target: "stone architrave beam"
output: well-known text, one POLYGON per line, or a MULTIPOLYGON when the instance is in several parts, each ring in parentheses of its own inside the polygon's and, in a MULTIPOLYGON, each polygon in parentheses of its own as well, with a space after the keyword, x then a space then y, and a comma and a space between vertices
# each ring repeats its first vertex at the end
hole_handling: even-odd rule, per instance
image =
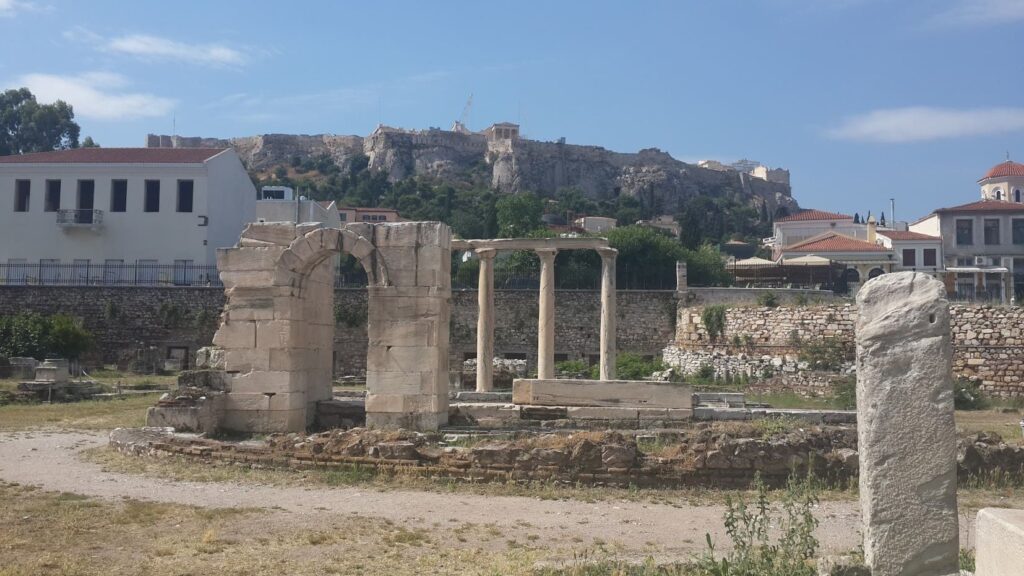
MULTIPOLYGON (((554 336, 555 326, 554 261, 558 250, 550 249, 536 250, 541 262, 539 301, 538 332, 538 379, 550 379, 554 377, 554 336)), ((478 358, 478 367, 481 362, 478 358)))
POLYGON ((488 392, 493 390, 494 325, 494 259, 496 251, 492 249, 481 249, 476 251, 480 262, 478 282, 478 304, 479 310, 477 332, 477 359, 476 392, 488 392))
POLYGON ((951 368, 950 315, 943 284, 929 275, 911 272, 881 275, 865 284, 857 294, 858 312, 856 327, 857 361, 857 395, 860 474, 859 483, 862 514, 865 559, 874 576, 938 576, 958 573, 957 459, 951 368))
POLYGON ((616 264, 617 250, 611 248, 597 249, 602 259, 600 337, 600 355, 599 378, 604 381, 615 380, 617 355, 616 350, 616 264))

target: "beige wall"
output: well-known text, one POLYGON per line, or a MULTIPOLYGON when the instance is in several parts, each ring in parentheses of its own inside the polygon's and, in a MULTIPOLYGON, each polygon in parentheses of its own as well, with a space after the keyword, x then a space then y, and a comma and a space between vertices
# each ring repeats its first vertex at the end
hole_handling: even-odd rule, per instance
POLYGON ((255 190, 234 152, 228 151, 225 158, 211 160, 208 164, 62 164, 0 165, 0 230, 4 230, 4 240, 0 245, 0 264, 12 259, 25 259, 31 265, 42 259, 57 259, 70 265, 75 259, 89 259, 91 264, 101 264, 108 259, 118 259, 132 265, 138 260, 156 260, 161 264, 173 264, 175 260, 192 260, 195 265, 215 265, 215 248, 234 245, 245 223, 255 216, 255 190), (60 209, 76 209, 77 180, 95 181, 94 209, 103 211, 102 225, 95 228, 63 228, 57 225, 57 213, 44 211, 46 180, 62 180, 60 209), (176 213, 177 180, 193 180, 193 212, 176 213), (111 212, 111 182, 116 179, 127 179, 127 211, 119 213, 111 212), (148 213, 143 210, 145 180, 160 180, 160 212, 148 213), (14 212, 15 181, 23 179, 31 180, 29 212, 14 212), (202 227, 202 215, 209 224, 202 227))

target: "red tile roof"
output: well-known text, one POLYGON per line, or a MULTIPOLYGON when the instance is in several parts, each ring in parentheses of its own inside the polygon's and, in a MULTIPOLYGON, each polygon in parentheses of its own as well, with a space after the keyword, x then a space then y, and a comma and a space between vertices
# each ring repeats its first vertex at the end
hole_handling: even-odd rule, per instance
POLYGON ((808 221, 825 220, 852 220, 852 216, 836 213, 827 212, 814 209, 807 209, 788 216, 774 219, 774 222, 808 221))
POLYGON ((996 178, 1012 176, 1024 176, 1024 164, 1022 164, 1007 160, 991 168, 979 181, 991 178, 996 178))
POLYGON ((1003 212, 1024 212, 1024 204, 1006 201, 994 200, 981 200, 957 206, 937 209, 934 213, 980 213, 1003 212))
POLYGON ((910 231, 901 231, 883 230, 876 233, 895 241, 937 241, 941 240, 940 237, 928 235, 921 233, 910 231))
POLYGON ((843 252, 885 252, 890 251, 884 246, 853 238, 834 232, 829 232, 784 248, 784 252, 828 253, 843 252))
POLYGON ((79 148, 75 149, 62 150, 6 156, 0 156, 0 164, 72 164, 87 163, 137 164, 141 163, 152 164, 199 164, 227 150, 226 148, 79 148))

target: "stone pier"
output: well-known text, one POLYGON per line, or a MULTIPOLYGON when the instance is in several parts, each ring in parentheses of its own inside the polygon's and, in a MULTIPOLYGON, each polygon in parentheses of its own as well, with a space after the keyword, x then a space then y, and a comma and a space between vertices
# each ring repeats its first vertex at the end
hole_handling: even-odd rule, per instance
POLYGON ((860 474, 859 483, 863 527, 865 559, 874 576, 937 576, 958 574, 957 457, 951 370, 950 314, 943 284, 929 275, 912 272, 885 274, 866 283, 857 294, 858 314, 856 325, 857 363, 857 397, 860 474))

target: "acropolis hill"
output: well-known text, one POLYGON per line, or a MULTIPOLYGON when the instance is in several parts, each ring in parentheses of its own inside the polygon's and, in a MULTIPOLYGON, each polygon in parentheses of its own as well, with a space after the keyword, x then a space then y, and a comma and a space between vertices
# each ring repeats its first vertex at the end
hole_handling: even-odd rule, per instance
POLYGON ((576 187, 593 199, 610 199, 622 194, 641 198, 652 205, 659 205, 664 213, 674 213, 683 202, 696 195, 718 196, 733 193, 755 206, 765 205, 770 214, 781 205, 791 210, 797 207, 788 182, 788 172, 781 170, 747 172, 710 161, 705 167, 683 162, 656 148, 643 149, 635 153, 614 152, 601 147, 532 140, 521 137, 516 124, 500 123, 475 133, 458 123, 452 129, 405 130, 381 125, 368 136, 271 134, 227 139, 149 135, 146 142, 149 147, 209 147, 234 146, 249 169, 264 171, 289 162, 295 157, 302 159, 328 155, 345 171, 354 158, 364 155, 369 158, 369 169, 385 171, 392 182, 414 176, 427 176, 449 181, 463 181, 469 173, 483 173, 495 189, 505 192, 534 191, 548 196, 561 188, 576 187))

